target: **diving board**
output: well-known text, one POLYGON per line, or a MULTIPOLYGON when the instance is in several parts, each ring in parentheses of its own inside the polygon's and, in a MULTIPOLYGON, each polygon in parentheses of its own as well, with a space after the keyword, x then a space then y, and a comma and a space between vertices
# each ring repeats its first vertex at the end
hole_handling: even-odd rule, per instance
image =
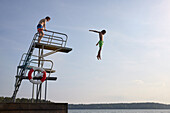
POLYGON ((49 50, 54 50, 52 51, 58 50, 58 52, 61 52, 68 53, 73 50, 72 49, 72 48, 63 47, 59 46, 52 45, 41 43, 35 42, 35 48, 43 48, 49 50))

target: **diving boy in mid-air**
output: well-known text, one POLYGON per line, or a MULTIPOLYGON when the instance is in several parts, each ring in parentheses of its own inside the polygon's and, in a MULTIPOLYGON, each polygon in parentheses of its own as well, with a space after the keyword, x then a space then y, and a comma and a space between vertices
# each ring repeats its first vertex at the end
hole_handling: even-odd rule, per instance
POLYGON ((38 42, 39 44, 41 40, 44 35, 43 28, 46 32, 46 22, 50 21, 50 17, 47 16, 46 18, 40 20, 38 25, 37 26, 37 30, 39 34, 38 42))
POLYGON ((96 45, 96 46, 99 45, 99 49, 97 57, 98 60, 101 60, 101 51, 104 41, 103 40, 103 36, 106 32, 106 30, 99 31, 93 30, 89 30, 89 31, 97 33, 99 33, 99 39, 100 39, 96 45))

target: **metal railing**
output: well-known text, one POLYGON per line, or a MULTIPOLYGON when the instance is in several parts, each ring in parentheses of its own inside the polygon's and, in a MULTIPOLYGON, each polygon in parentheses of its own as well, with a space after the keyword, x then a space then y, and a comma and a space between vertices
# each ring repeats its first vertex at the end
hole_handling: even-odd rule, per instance
MULTIPOLYGON (((43 33, 44 31, 44 36, 42 38, 40 43, 45 43, 43 44, 58 46, 65 47, 68 39, 68 36, 66 34, 52 31, 48 30, 44 30, 43 33)), ((35 42, 38 42, 39 33, 36 33, 34 37, 35 42)))
MULTIPOLYGON (((40 57, 36 55, 32 55, 32 57, 36 58, 34 59, 32 59, 26 63, 29 64, 25 67, 23 67, 21 66, 25 66, 21 64, 24 64, 21 62, 25 62, 25 58, 27 54, 28 53, 24 53, 21 58, 21 59, 17 68, 17 75, 19 75, 19 72, 21 71, 19 71, 21 67, 23 68, 25 68, 25 72, 26 71, 24 75, 23 75, 24 77, 27 71, 28 69, 29 71, 29 67, 38 67, 39 61, 41 65, 42 63, 44 66, 43 65, 43 69, 45 65, 44 63, 46 62, 47 64, 48 62, 52 65, 48 67, 51 67, 47 69, 52 70, 53 66, 53 62, 50 60, 45 60, 44 58, 40 60, 41 59, 37 59, 40 57)), ((50 75, 52 73, 49 73, 49 77, 50 75)))

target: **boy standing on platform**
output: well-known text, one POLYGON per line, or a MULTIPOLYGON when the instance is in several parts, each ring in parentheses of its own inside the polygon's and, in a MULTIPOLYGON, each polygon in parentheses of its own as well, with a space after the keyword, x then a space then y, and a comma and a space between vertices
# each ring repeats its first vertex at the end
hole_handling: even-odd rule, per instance
POLYGON ((103 36, 106 32, 106 30, 99 31, 93 30, 89 30, 89 31, 97 33, 99 33, 99 39, 100 39, 96 45, 96 46, 99 45, 99 49, 97 57, 98 60, 101 60, 101 51, 104 41, 103 40, 103 36))
POLYGON ((44 30, 46 31, 46 22, 50 21, 50 17, 48 16, 45 18, 40 20, 38 25, 37 26, 37 30, 39 34, 38 42, 39 44, 41 40, 44 35, 43 29, 44 30))

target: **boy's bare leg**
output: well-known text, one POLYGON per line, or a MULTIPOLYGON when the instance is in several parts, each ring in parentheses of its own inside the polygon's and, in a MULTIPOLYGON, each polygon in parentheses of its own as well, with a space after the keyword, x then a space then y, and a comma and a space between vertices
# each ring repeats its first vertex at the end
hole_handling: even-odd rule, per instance
POLYGON ((97 59, 100 60, 101 60, 101 51, 102 47, 100 47, 98 52, 97 59))
POLYGON ((44 35, 44 33, 42 31, 40 32, 39 33, 38 43, 40 43, 41 40, 44 35))
POLYGON ((99 61, 100 59, 100 55, 98 53, 97 58, 99 61))
POLYGON ((99 60, 101 60, 101 56, 100 53, 98 53, 97 58, 99 60))
POLYGON ((38 41, 39 44, 42 38, 42 36, 39 36, 38 41))

